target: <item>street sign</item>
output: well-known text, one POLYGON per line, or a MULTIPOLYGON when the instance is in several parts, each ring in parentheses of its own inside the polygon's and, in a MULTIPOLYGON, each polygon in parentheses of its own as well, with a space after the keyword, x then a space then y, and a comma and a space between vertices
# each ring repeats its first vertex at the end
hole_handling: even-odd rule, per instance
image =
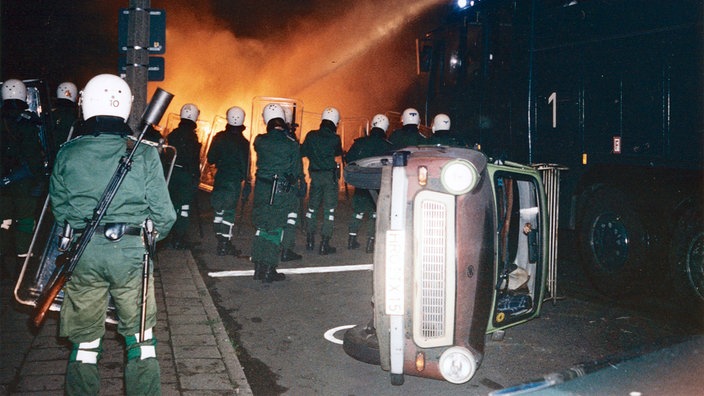
MULTIPOLYGON (((163 57, 151 56, 149 57, 148 74, 147 72, 148 81, 163 81, 165 77, 165 73, 164 68, 165 62, 163 57)), ((118 59, 119 64, 118 67, 120 77, 125 78, 126 76, 127 63, 126 62, 126 56, 120 55, 118 59)))
MULTIPOLYGON (((166 15, 165 10, 159 9, 149 9, 149 43, 146 48, 149 54, 165 54, 166 19, 166 15)), ((128 44, 128 30, 129 14, 134 10, 128 9, 120 9, 118 17, 118 47, 120 53, 124 53, 129 49, 128 44)))

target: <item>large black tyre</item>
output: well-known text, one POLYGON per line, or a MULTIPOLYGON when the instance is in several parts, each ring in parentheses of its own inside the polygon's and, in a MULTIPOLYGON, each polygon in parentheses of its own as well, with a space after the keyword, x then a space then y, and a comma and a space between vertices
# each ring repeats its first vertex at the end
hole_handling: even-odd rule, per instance
POLYGON ((692 208, 685 212, 679 219, 674 230, 669 251, 669 261, 672 265, 673 288, 682 299, 688 308, 694 308, 698 310, 704 307, 704 217, 700 209, 692 208))
POLYGON ((392 162, 391 156, 376 156, 362 159, 348 163, 344 169, 344 178, 346 183, 360 189, 375 190, 379 190, 381 185, 381 177, 382 167, 389 165, 390 166, 392 162))
POLYGON ((589 198, 579 225, 579 248, 585 272, 594 287, 599 291, 609 297, 617 297, 630 294, 646 279, 646 234, 643 224, 623 194, 611 189, 602 189, 593 193, 589 198))
POLYGON ((364 325, 358 325, 347 330, 344 335, 343 340, 343 350, 350 356, 357 360, 374 365, 379 365, 380 363, 379 343, 374 330, 364 325))

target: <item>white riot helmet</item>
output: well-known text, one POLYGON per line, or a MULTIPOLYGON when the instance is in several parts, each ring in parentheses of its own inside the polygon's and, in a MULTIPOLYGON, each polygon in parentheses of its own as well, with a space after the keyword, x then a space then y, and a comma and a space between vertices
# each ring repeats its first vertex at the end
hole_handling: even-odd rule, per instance
POLYGON ((283 109, 281 105, 274 103, 270 103, 264 107, 262 115, 264 120, 264 124, 268 124, 270 120, 278 118, 285 120, 285 114, 283 109))
POLYGON ((381 129, 385 132, 386 132, 389 126, 389 119, 383 114, 378 114, 373 117, 372 122, 372 127, 380 128, 381 129))
POLYGON ((322 113, 322 117, 321 115, 322 120, 327 120, 331 121, 336 127, 338 125, 340 118, 340 114, 338 110, 336 108, 332 107, 327 107, 322 113))
POLYGON ((16 99, 26 101, 27 97, 27 90, 25 84, 21 81, 17 79, 9 79, 3 83, 2 88, 2 100, 7 100, 16 99))
POLYGON ((437 131, 446 130, 450 130, 451 122, 450 117, 446 114, 441 113, 436 115, 433 121, 431 128, 433 133, 437 131))
POLYGON ((191 103, 188 103, 183 105, 180 111, 180 118, 183 119, 187 119, 196 122, 199 116, 200 111, 196 105, 191 103))
POLYGON ((409 124, 416 125, 420 124, 420 117, 419 113, 416 109, 412 108, 408 108, 404 110, 402 114, 401 121, 404 126, 409 124))
POLYGON ((243 109, 237 106, 234 106, 227 110, 227 121, 229 125, 236 126, 242 126, 244 122, 245 118, 245 113, 243 109))
POLYGON ((122 79, 116 75, 106 74, 101 74, 92 78, 86 85, 82 91, 80 102, 82 109, 83 119, 86 120, 95 116, 112 116, 119 117, 126 121, 130 114, 133 97, 129 85, 122 79))
POLYGON ((78 93, 76 85, 70 82, 62 82, 57 88, 56 94, 58 99, 66 99, 71 101, 75 103, 77 99, 77 95, 78 93))

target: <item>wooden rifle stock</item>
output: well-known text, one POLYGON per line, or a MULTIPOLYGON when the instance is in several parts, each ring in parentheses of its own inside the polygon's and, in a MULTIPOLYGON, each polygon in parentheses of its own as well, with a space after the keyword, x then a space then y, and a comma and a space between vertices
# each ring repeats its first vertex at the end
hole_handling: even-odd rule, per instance
POLYGON ((65 271, 61 270, 56 271, 60 271, 53 283, 48 283, 51 285, 41 296, 36 306, 32 321, 33 325, 38 328, 41 327, 46 317, 47 312, 49 311, 56 297, 61 291, 68 280, 68 277, 65 271))

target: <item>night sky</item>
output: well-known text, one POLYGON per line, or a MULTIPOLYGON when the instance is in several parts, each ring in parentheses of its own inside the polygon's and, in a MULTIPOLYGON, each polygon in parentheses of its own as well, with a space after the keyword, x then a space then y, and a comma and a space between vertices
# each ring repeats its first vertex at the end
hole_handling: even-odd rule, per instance
MULTIPOLYGON (((221 112, 233 103, 246 105, 253 95, 301 96, 316 110, 328 103, 337 103, 346 113, 366 113, 384 110, 400 110, 409 104, 399 102, 412 87, 415 77, 415 39, 439 23, 447 1, 354 0, 184 1, 151 0, 151 8, 166 9, 167 20, 166 63, 166 80, 157 84, 175 92, 177 105, 186 101, 203 102, 212 114, 221 112), (271 74, 277 74, 278 80, 272 80, 271 74)), ((119 9, 128 7, 130 1, 2 0, 2 62, 0 78, 44 78, 53 89, 62 81, 73 81, 81 88, 91 76, 101 73, 117 73, 118 52, 117 21, 119 9)), ((155 89, 156 83, 150 83, 150 90, 155 89)))

